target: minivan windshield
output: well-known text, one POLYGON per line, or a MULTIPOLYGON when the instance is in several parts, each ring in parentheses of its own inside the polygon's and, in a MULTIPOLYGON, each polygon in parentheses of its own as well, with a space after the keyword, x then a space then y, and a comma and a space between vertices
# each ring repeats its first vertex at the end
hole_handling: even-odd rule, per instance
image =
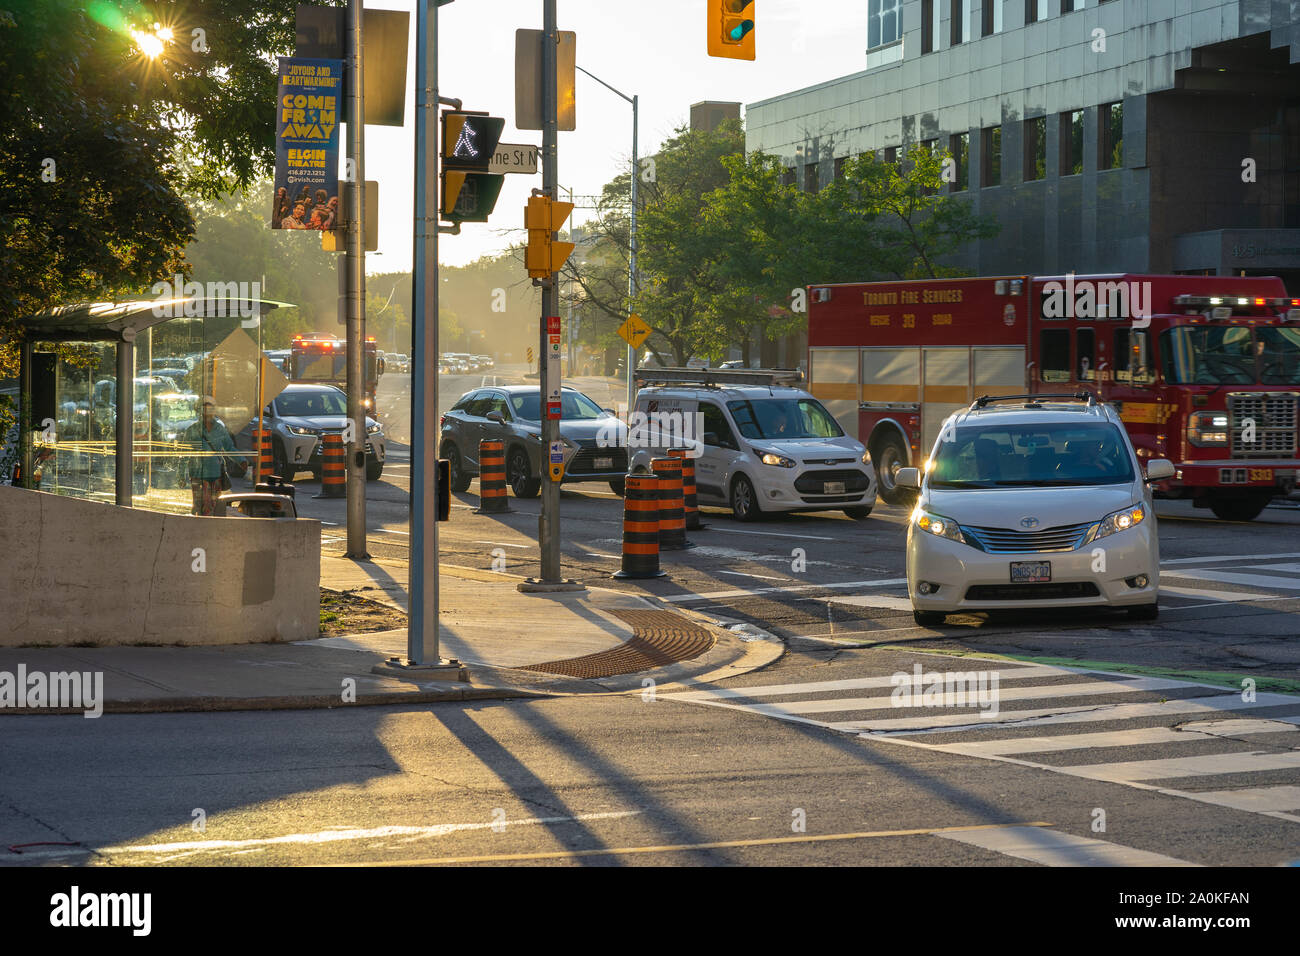
POLYGON ((770 398, 764 399, 731 401, 726 404, 741 434, 744 438, 777 440, 784 439, 837 438, 844 435, 833 416, 814 398, 788 399, 770 398))
POLYGON ((1106 485, 1134 481, 1134 471, 1125 438, 1114 424, 1092 422, 1072 424, 1058 423, 1027 423, 1023 425, 966 425, 945 433, 951 440, 942 439, 937 443, 929 479, 930 488, 979 488, 1029 486, 1106 485))

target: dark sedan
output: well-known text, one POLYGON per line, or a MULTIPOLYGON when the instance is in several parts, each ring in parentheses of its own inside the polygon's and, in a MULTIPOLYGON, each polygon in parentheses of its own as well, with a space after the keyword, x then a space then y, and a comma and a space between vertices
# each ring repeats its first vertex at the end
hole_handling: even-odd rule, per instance
MULTIPOLYGON (((449 459, 452 491, 465 491, 478 472, 478 441, 499 439, 505 442, 506 478, 516 497, 535 497, 540 490, 545 454, 541 436, 539 391, 536 385, 483 387, 464 394, 441 419, 440 457, 449 459)), ((580 392, 567 387, 562 389, 560 435, 571 453, 562 482, 607 482, 615 493, 622 495, 628 462, 625 426, 616 416, 580 392)))

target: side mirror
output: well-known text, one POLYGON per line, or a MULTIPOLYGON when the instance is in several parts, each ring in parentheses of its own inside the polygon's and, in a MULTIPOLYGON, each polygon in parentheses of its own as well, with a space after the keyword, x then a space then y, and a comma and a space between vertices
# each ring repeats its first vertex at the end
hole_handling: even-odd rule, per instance
POLYGON ((1155 482, 1175 477, 1176 470, 1172 462, 1165 459, 1152 459, 1147 462, 1146 477, 1146 481, 1151 482, 1155 482))
POLYGON ((918 490, 921 486, 921 474, 919 469, 915 467, 906 467, 901 469, 897 472, 895 482, 898 487, 913 488, 918 490))
POLYGON ((617 414, 614 409, 606 408, 601 409, 611 416, 615 416, 617 414))
POLYGON ((498 411, 493 410, 488 412, 485 416, 487 420, 492 421, 498 424, 504 424, 504 419, 501 413, 498 411))

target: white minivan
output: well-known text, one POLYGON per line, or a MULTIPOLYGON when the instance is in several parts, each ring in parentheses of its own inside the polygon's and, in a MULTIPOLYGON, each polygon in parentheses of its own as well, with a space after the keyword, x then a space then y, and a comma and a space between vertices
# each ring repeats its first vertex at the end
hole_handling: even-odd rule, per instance
POLYGON ((639 389, 627 436, 631 469, 648 468, 651 458, 663 456, 670 447, 691 447, 699 504, 728 506, 739 521, 757 520, 766 512, 842 510, 852 519, 866 519, 876 502, 877 484, 868 453, 861 442, 845 434, 831 414, 809 392, 784 384, 798 373, 664 369, 645 372, 648 385, 639 389))

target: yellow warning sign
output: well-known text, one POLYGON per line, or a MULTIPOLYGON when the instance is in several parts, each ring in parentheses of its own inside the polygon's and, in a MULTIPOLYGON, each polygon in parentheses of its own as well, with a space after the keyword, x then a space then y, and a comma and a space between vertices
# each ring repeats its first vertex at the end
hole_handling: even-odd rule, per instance
POLYGON ((630 345, 634 348, 638 348, 653 331, 638 314, 633 313, 617 330, 618 334, 630 345))

